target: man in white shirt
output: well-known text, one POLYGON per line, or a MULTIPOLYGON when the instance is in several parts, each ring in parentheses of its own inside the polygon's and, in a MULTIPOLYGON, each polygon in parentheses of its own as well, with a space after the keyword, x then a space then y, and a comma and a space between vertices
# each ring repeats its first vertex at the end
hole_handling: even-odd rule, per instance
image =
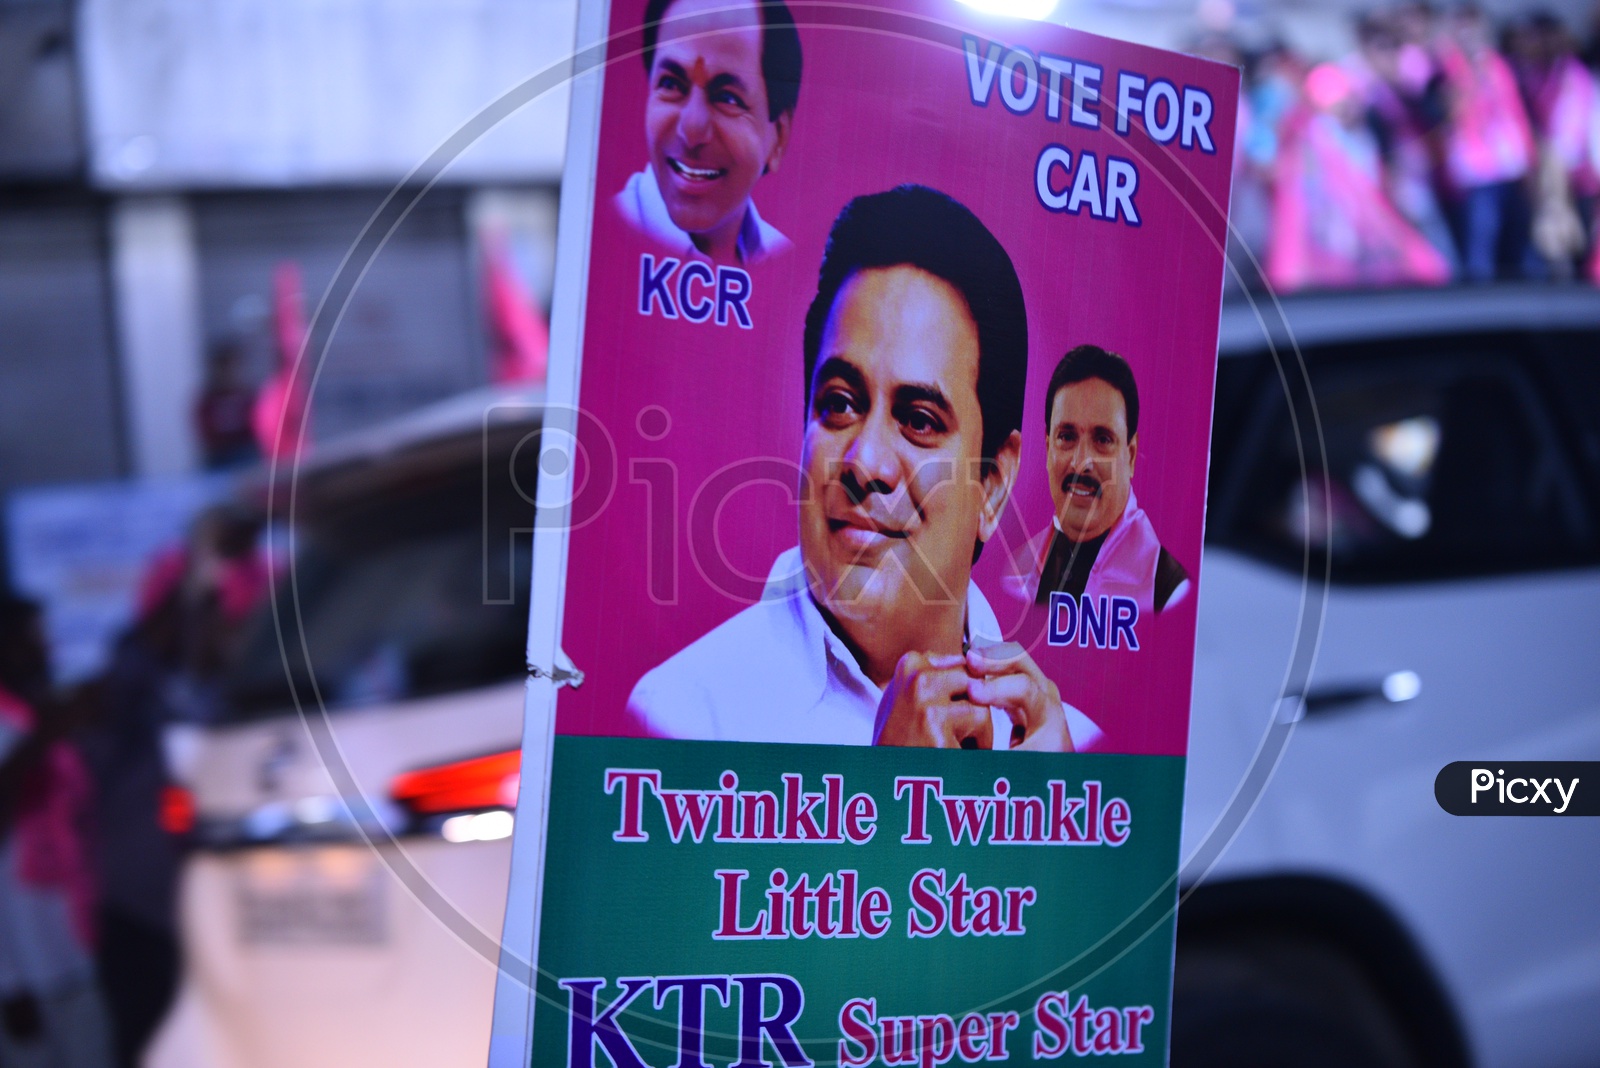
POLYGON ((1019 280, 1005 249, 967 208, 931 188, 906 186, 851 201, 835 221, 804 330, 806 421, 801 454, 799 547, 778 557, 762 599, 645 675, 630 697, 629 711, 657 735, 703 739, 1066 750, 1085 748, 1100 735, 1092 721, 1067 705, 1023 648, 1001 641, 994 613, 971 579, 972 566, 998 525, 1017 475, 1027 354, 1026 313, 1019 280))
POLYGON ((802 55, 792 16, 781 0, 651 0, 645 12, 643 58, 649 82, 644 122, 650 163, 630 178, 613 202, 626 221, 681 256, 702 256, 724 263, 753 264, 790 247, 790 242, 758 214, 750 195, 762 176, 778 169, 786 148, 798 96, 802 55))

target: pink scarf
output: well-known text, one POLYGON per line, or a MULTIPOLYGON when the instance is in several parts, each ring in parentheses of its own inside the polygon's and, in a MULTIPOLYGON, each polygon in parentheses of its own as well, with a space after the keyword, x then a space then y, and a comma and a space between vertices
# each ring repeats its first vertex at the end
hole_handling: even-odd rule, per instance
POLYGON ((1397 211, 1377 178, 1357 162, 1340 142, 1336 121, 1330 116, 1304 111, 1287 125, 1273 204, 1273 230, 1268 251, 1267 274, 1273 286, 1285 291, 1311 287, 1412 284, 1438 285, 1449 280, 1449 267, 1440 253, 1397 211))
POLYGON ((1519 179, 1529 171, 1534 157, 1532 135, 1515 77, 1506 61, 1495 52, 1485 51, 1474 62, 1457 48, 1444 54, 1442 64, 1454 97, 1445 161, 1451 178, 1462 190, 1519 179))
POLYGON ((1142 616, 1154 613, 1153 592, 1161 546, 1151 523, 1131 491, 1122 515, 1110 531, 1092 566, 1084 594, 1089 598, 1124 596, 1135 600, 1142 616))

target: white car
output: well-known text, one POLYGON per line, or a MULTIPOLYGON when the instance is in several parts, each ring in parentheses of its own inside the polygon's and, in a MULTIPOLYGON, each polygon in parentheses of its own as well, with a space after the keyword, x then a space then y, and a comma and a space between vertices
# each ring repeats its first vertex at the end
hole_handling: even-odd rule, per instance
MULTIPOLYGON (((477 392, 319 450, 305 466, 293 497, 296 584, 279 586, 283 649, 270 611, 262 612, 228 688, 229 720, 206 731, 190 756, 198 847, 185 867, 180 904, 185 973, 176 1005, 146 1058, 148 1068, 296 1068, 482 1064, 487 1054, 498 942, 505 902, 522 723, 530 543, 542 392, 477 392), (304 722, 286 684, 285 657, 295 675, 304 722)), ((274 515, 284 517, 292 499, 284 490, 274 515)))
MULTIPOLYGON (((1258 318, 1243 304, 1225 309, 1192 723, 1173 1037, 1174 1065, 1576 1066, 1600 1064, 1600 822, 1583 819, 1467 819, 1446 815, 1433 800, 1435 774, 1458 759, 1600 759, 1600 294, 1580 289, 1476 289, 1300 298, 1284 305, 1308 364, 1305 379, 1287 347, 1281 376, 1258 318), (1307 381, 1313 389, 1330 482, 1323 481, 1307 381)), ((522 703, 526 528, 531 527, 538 395, 476 394, 320 453, 298 490, 299 608, 329 721, 308 704, 306 728, 289 701, 276 634, 267 619, 234 685, 237 719, 204 737, 194 784, 201 844, 186 873, 182 911, 188 968, 178 1005, 149 1061, 151 1068, 481 1064, 487 1052, 496 942, 503 915, 522 703), (366 800, 351 814, 337 798, 355 787, 366 800)), ((310 683, 295 628, 285 626, 286 651, 300 682, 310 683)))
POLYGON ((1530 1068, 1600 1064, 1600 821, 1582 818, 1464 818, 1447 815, 1434 800, 1434 777, 1452 760, 1600 760, 1600 292, 1547 287, 1333 295, 1285 301, 1284 308, 1306 362, 1304 376, 1282 329, 1264 330, 1252 307, 1231 304, 1224 312, 1185 815, 1186 899, 1180 914, 1172 1063, 1178 1068, 1206 1065, 1470 1065, 1530 1068), (1327 454, 1325 486, 1309 389, 1327 454))

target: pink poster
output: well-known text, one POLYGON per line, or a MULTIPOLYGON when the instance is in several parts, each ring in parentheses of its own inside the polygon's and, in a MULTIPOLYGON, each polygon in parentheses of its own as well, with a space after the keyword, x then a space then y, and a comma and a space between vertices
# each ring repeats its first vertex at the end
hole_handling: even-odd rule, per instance
MULTIPOLYGON (((575 145, 597 128, 593 158, 569 159, 570 190, 593 189, 592 217, 566 203, 563 270, 588 258, 582 295, 557 316, 550 355, 553 389, 577 388, 577 451, 546 441, 541 490, 572 480, 560 616, 533 614, 529 716, 505 942, 538 966, 520 985, 502 976, 491 1064, 611 1066, 1022 1063, 1109 1054, 1166 1063, 1185 758, 1237 77, 1233 69, 1033 22, 984 17, 950 0, 873 6, 716 0, 620 0, 611 7, 599 114, 575 111, 575 145)), ((535 605, 554 567, 551 530, 535 543, 535 605)))
POLYGON ((724 0, 620 1, 611 6, 582 348, 580 454, 560 644, 587 678, 558 701, 557 733, 756 742, 953 744, 1162 755, 1185 753, 1219 308, 1238 78, 1233 68, 1039 23, 985 16, 952 1, 727 6, 724 0), (940 683, 965 673, 975 690, 940 683))

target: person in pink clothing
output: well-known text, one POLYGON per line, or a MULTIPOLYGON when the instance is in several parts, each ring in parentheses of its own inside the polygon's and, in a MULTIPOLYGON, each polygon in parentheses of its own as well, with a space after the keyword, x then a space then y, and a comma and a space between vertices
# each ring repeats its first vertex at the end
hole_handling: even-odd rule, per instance
POLYGON ((93 695, 85 692, 64 700, 50 691, 48 651, 40 627, 40 607, 29 600, 0 591, 0 1064, 60 1068, 112 1068, 109 1023, 95 980, 93 954, 96 891, 84 828, 92 797, 88 772, 68 736, 92 705, 93 695))
POLYGON ((1537 191, 1533 229, 1534 242, 1558 279, 1572 278, 1586 250, 1596 197, 1600 194, 1600 174, 1596 167, 1591 135, 1600 119, 1600 94, 1593 75, 1578 58, 1572 36, 1559 18, 1547 12, 1533 15, 1519 33, 1521 47, 1513 62, 1539 148, 1537 191))
POLYGON ((1446 78, 1450 100, 1444 164, 1447 178, 1458 195, 1457 226, 1465 277, 1471 281, 1488 281, 1500 274, 1528 274, 1528 236, 1529 214, 1526 184, 1536 161, 1535 141, 1511 65, 1493 48, 1487 21, 1480 10, 1468 6, 1456 13, 1451 33, 1441 46, 1440 63, 1446 78))
POLYGON ((1191 585, 1187 571, 1160 543, 1149 518, 1138 504, 1131 485, 1138 453, 1139 398, 1132 370, 1122 357, 1095 345, 1081 345, 1069 351, 1054 368, 1047 395, 1047 466, 1054 509, 1052 526, 1030 541, 1028 558, 1036 576, 1035 602, 1047 605, 1050 594, 1128 596, 1137 601, 1141 614, 1160 611, 1184 599, 1191 585))
POLYGON ((1530 18, 1524 30, 1525 52, 1517 64, 1517 74, 1537 140, 1558 158, 1577 195, 1590 198, 1600 193, 1600 178, 1591 149, 1591 133, 1600 99, 1593 75, 1578 57, 1571 33, 1557 17, 1545 11, 1530 18))
POLYGON ((1450 263, 1395 206, 1386 187, 1381 151, 1368 125, 1365 106, 1347 69, 1327 62, 1312 69, 1306 77, 1303 102, 1287 119, 1277 163, 1272 235, 1267 260, 1267 278, 1280 290, 1338 286, 1442 284, 1450 279, 1450 263))
POLYGON ((1362 16, 1357 22, 1358 51, 1340 62, 1365 110, 1364 123, 1374 139, 1382 162, 1377 184, 1390 203, 1446 261, 1452 276, 1458 272, 1455 241, 1435 190, 1437 171, 1433 141, 1436 128, 1442 123, 1434 66, 1427 52, 1401 35, 1400 20, 1390 15, 1373 13, 1362 16))

